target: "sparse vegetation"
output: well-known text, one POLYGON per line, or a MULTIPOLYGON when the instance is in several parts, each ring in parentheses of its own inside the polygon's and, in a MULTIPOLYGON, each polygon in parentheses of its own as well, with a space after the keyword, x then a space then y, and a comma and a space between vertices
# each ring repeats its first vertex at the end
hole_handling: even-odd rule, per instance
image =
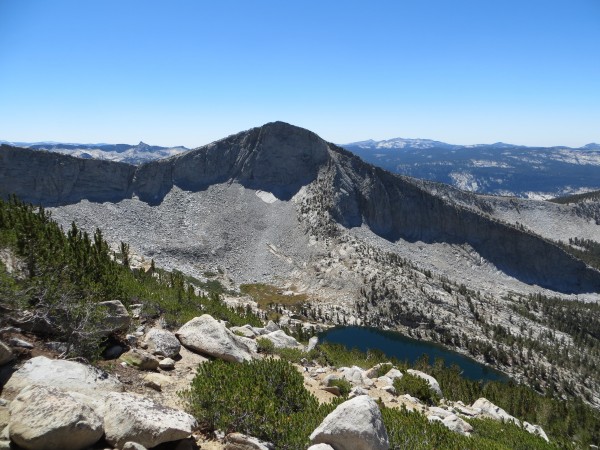
MULTIPOLYGON (((149 271, 130 268, 129 247, 121 242, 121 257, 111 253, 101 231, 97 229, 92 237, 73 223, 66 234, 51 218, 50 214, 43 208, 37 208, 13 198, 6 202, 0 200, 0 248, 11 253, 19 262, 19 269, 11 274, 0 263, 0 305, 11 310, 27 310, 50 324, 49 331, 68 344, 70 354, 95 358, 99 352, 102 338, 98 333, 105 315, 98 305, 99 301, 119 299, 126 306, 133 303, 143 303, 143 314, 157 317, 162 316, 166 325, 172 327, 178 326, 198 315, 206 313, 235 325, 252 324, 260 327, 262 321, 248 309, 232 310, 220 300, 218 289, 211 290, 208 295, 197 295, 193 285, 178 271, 169 272, 152 267, 149 271)), ((9 315, 4 313, 1 319, 7 319, 9 315)))
POLYGON ((273 443, 277 449, 307 449, 309 435, 319 424, 325 416, 335 408, 336 404, 319 405, 317 399, 304 388, 304 379, 294 366, 285 360, 265 359, 237 364, 217 360, 200 365, 189 390, 180 394, 189 410, 197 419, 205 431, 212 432, 218 429, 227 433, 236 431, 248 434, 273 443))

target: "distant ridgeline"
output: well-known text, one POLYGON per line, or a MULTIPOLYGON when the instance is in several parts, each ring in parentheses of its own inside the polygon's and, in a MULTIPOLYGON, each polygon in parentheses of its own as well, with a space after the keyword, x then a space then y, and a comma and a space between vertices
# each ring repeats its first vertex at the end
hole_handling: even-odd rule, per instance
POLYGON ((383 141, 366 141, 347 144, 343 146, 366 161, 395 173, 449 184, 464 190, 480 193, 538 199, 547 199, 580 192, 600 189, 600 144, 589 144, 580 148, 556 147, 529 147, 500 143, 485 145, 455 145, 423 139, 403 139, 399 138, 383 141))

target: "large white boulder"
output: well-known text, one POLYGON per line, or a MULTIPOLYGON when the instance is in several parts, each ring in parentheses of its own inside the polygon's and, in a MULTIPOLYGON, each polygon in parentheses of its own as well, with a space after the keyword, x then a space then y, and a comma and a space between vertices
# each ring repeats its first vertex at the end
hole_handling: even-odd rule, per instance
POLYGON ((161 355, 169 358, 173 358, 179 354, 181 348, 181 344, 175 335, 171 331, 156 328, 152 328, 147 333, 144 341, 147 346, 147 351, 156 355, 161 355))
POLYGON ((184 346, 194 351, 228 361, 235 362, 247 361, 252 359, 252 352, 244 342, 221 323, 208 314, 204 314, 191 320, 185 324, 177 331, 176 335, 184 346))
POLYGON ((443 398, 443 394, 438 382, 435 378, 427 374, 417 370, 412 369, 408 369, 407 372, 412 375, 423 379, 428 382, 432 391, 441 398, 443 398))
POLYGON ((309 447, 307 450, 335 450, 334 448, 327 444, 317 444, 309 447))
POLYGON ((169 442, 183 439, 189 436, 197 425, 196 420, 190 415, 182 411, 163 406, 145 397, 129 393, 112 393, 107 396, 105 408, 107 413, 104 418, 105 438, 110 444, 119 448, 129 441, 138 443, 146 447, 151 448, 165 442, 169 442))
POLYGON ((356 397, 341 404, 325 418, 318 428, 314 430, 310 437, 311 444, 327 444, 337 450, 389 450, 389 441, 380 410, 376 402, 366 395, 356 397))
POLYGON ((302 344, 299 344, 297 340, 291 336, 287 335, 283 330, 277 330, 262 336, 263 339, 267 339, 273 343, 275 348, 303 348, 302 344))
POLYGON ((520 421, 511 415, 501 408, 491 402, 485 398, 480 398, 472 404, 471 408, 476 409, 480 409, 482 413, 486 416, 495 420, 508 422, 510 421, 520 425, 520 421))
POLYGON ((30 386, 23 389, 17 397, 10 404, 9 434, 12 441, 21 447, 28 450, 80 450, 96 443, 103 436, 103 425, 102 418, 98 416, 94 410, 67 393, 57 389, 39 386, 30 386))
POLYGON ((89 365, 73 361, 57 360, 48 359, 42 355, 31 359, 24 363, 22 367, 13 374, 4 387, 5 392, 19 393, 23 388, 32 385, 39 385, 53 387, 67 391, 87 394, 94 397, 114 391, 123 391, 123 385, 114 377, 106 372, 89 365))

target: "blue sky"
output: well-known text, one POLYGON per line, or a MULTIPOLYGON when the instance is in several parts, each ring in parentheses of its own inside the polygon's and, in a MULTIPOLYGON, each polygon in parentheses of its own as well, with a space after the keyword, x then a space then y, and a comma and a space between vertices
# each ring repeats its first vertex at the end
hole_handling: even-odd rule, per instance
POLYGON ((153 144, 197 146, 268 121, 281 120, 313 130, 327 140, 342 143, 371 138, 416 137, 466 144, 502 141, 530 145, 580 145, 600 140, 600 0, 514 0, 492 1, 476 0, 346 1, 272 1, 34 0, 0 0, 0 140, 135 143, 140 140, 153 144))

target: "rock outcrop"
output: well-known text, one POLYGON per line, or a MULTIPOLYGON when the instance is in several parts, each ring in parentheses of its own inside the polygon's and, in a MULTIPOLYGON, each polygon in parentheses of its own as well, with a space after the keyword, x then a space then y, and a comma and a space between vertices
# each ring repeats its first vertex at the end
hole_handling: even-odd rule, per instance
POLYGON ((42 356, 38 356, 26 361, 21 368, 12 375, 4 387, 4 391, 18 393, 24 388, 33 385, 38 385, 60 389, 70 392, 75 392, 91 395, 95 397, 111 392, 123 390, 123 385, 113 376, 97 368, 74 361, 58 360, 52 360, 42 356))
POLYGON ((251 360, 253 356, 248 346, 236 335, 226 328, 224 324, 218 321, 208 314, 203 315, 195 318, 185 324, 177 331, 176 335, 182 344, 186 347, 194 351, 228 361, 235 362, 239 362, 251 360))
POLYGON ((480 398, 474 402, 471 407, 474 409, 478 409, 486 416, 495 420, 505 421, 509 422, 513 422, 520 426, 520 421, 508 413, 503 409, 494 404, 485 398, 480 398))
POLYGON ((21 391, 19 395, 11 402, 9 427, 10 439, 24 449, 33 450, 81 450, 99 441, 103 434, 103 422, 94 410, 66 392, 53 388, 38 386, 29 386, 21 391))
POLYGON ((327 444, 337 450, 387 450, 389 446, 389 440, 378 405, 370 396, 362 395, 354 398, 343 403, 327 416, 319 426, 310 436, 311 444, 327 444))

